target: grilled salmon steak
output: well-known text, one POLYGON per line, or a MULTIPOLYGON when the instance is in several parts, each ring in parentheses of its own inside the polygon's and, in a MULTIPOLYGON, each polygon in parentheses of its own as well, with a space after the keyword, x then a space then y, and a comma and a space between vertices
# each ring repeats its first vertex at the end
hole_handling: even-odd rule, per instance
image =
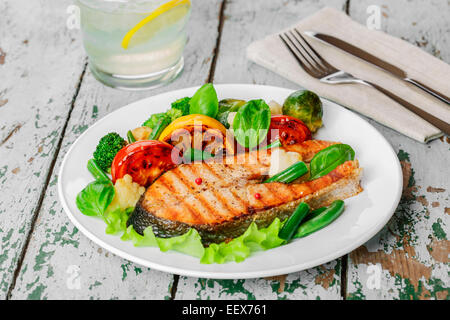
MULTIPOLYGON (((140 235, 150 225, 156 236, 166 238, 184 234, 191 228, 195 228, 199 233, 204 244, 219 243, 239 236, 245 232, 253 220, 260 227, 266 227, 277 217, 283 220, 291 215, 300 202, 307 202, 313 209, 331 204, 334 200, 350 197, 361 192, 360 181, 361 169, 356 161, 347 161, 326 175, 315 180, 286 184, 274 182, 270 183, 262 183, 267 177, 269 171, 271 158, 271 149, 245 153, 225 158, 223 162, 210 162, 183 164, 163 174, 148 188, 139 201, 128 222, 140 235), (200 184, 198 178, 202 178, 200 184)), ((287 151, 297 152, 305 162, 309 162, 316 153, 335 142, 310 140, 302 143, 283 148, 287 151)))

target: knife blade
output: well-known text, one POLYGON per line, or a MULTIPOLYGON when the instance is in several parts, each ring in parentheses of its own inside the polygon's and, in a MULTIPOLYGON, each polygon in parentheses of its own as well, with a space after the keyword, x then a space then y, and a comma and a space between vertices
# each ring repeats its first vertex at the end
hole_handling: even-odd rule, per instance
POLYGON ((330 35, 325 34, 312 31, 304 31, 304 34, 323 43, 339 49, 349 54, 375 66, 391 74, 400 79, 412 84, 431 95, 444 102, 450 105, 450 98, 443 94, 419 82, 419 81, 408 78, 406 72, 399 68, 367 52, 345 41, 330 35))

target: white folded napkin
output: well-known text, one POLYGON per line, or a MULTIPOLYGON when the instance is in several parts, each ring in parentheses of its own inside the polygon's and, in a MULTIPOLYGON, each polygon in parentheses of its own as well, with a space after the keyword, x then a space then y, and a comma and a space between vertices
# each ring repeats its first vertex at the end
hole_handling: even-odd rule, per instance
MULTIPOLYGON (((297 61, 279 38, 277 33, 252 43, 247 49, 247 56, 250 60, 271 70, 309 90, 316 92, 320 96, 329 99, 369 117, 385 125, 418 141, 425 143, 441 136, 442 132, 429 123, 373 88, 358 84, 350 84, 332 85, 323 83, 307 74, 300 66, 297 61)), ((344 13, 335 9, 327 7, 306 18, 283 32, 295 27, 300 31, 314 31, 331 35, 346 41, 398 67, 406 72, 408 77, 418 81, 448 96, 450 87, 450 66, 407 42, 391 36, 381 31, 370 30, 364 26, 352 20, 344 13)), ((437 99, 415 87, 373 66, 332 47, 315 40, 305 37, 312 46, 330 63, 337 68, 348 72, 357 77, 373 82, 390 91, 407 101, 450 123, 450 107, 437 99)))

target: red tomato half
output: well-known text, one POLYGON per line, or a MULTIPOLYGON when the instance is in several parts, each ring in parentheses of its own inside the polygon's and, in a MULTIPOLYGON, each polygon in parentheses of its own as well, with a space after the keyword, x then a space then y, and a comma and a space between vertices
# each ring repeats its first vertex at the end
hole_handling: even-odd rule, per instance
POLYGON ((312 139, 311 133, 307 126, 300 120, 296 118, 290 116, 282 115, 275 115, 271 117, 271 123, 269 128, 268 139, 268 144, 273 142, 278 139, 279 139, 282 145, 290 145, 304 142, 304 141, 312 139))
POLYGON ((141 185, 146 187, 148 186, 163 173, 175 167, 179 162, 179 152, 173 146, 163 142, 152 140, 144 140, 129 144, 120 150, 115 157, 112 164, 111 171, 113 182, 128 174, 132 177, 133 181, 141 185))

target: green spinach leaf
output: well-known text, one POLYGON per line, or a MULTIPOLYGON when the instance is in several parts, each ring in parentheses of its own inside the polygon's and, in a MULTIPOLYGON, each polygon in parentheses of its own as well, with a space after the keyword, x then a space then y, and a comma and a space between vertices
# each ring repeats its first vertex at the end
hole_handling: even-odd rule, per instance
POLYGON ((315 155, 311 161, 310 166, 310 180, 316 179, 323 176, 327 174, 346 161, 353 160, 355 155, 355 151, 347 144, 336 144, 328 147, 320 151, 315 155))
POLYGON ((267 135, 270 124, 271 113, 269 107, 264 100, 258 99, 260 100, 250 100, 238 110, 233 122, 233 129, 236 140, 243 146, 250 149, 258 145, 267 135))
POLYGON ((97 180, 87 185, 77 196, 76 200, 76 204, 79 210, 84 214, 88 216, 96 216, 104 218, 104 214, 107 208, 112 201, 115 193, 114 186, 109 182, 102 180, 97 180))
POLYGON ((216 91, 214 87, 211 83, 208 83, 199 88, 189 102, 190 107, 189 108, 189 114, 200 114, 215 118, 218 112, 218 100, 216 91))

